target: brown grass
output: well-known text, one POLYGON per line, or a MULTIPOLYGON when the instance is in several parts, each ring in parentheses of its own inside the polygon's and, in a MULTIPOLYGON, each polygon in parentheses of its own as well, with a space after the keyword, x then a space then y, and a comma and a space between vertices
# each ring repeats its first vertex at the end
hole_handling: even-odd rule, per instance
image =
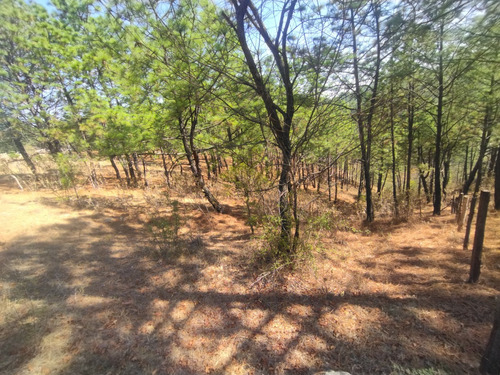
MULTIPOLYGON (((129 190, 109 186, 98 190, 79 189, 81 199, 68 199, 47 191, 18 191, 7 177, 0 179, 0 374, 307 374, 328 369, 342 370, 357 374, 395 373, 442 374, 475 374, 491 328, 494 295, 498 295, 500 286, 500 215, 492 212, 489 217, 481 278, 477 285, 466 284, 470 253, 461 250, 462 233, 457 233, 450 214, 432 218, 428 209, 408 222, 396 224, 387 219, 377 219, 373 225, 363 227, 358 216, 349 218, 348 225, 334 230, 322 231, 311 260, 292 272, 283 273, 272 282, 254 282, 262 270, 251 264, 259 242, 252 238, 246 225, 242 201, 220 186, 218 192, 226 208, 222 215, 211 213, 199 193, 172 191, 166 198, 161 189, 129 190), (146 227, 153 216, 172 216, 172 200, 178 200, 182 223, 176 250, 159 257, 150 257, 154 244, 146 227)), ((337 218, 346 218, 355 203, 350 195, 342 192, 340 210, 331 207, 337 218)), ((312 217, 323 209, 308 205, 312 217)))

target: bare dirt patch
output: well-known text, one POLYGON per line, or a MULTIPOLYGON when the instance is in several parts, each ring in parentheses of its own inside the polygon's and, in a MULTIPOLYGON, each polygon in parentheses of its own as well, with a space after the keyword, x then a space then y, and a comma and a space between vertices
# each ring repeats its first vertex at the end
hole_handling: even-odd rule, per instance
POLYGON ((0 199, 0 372, 7 374, 190 374, 211 373, 244 374, 307 374, 326 369, 346 370, 354 374, 399 373, 426 369, 430 373, 475 374, 491 327, 494 296, 500 292, 500 216, 492 212, 488 219, 483 271, 478 285, 466 285, 470 252, 464 252, 451 216, 431 217, 428 212, 409 223, 394 224, 380 219, 371 227, 347 228, 324 237, 309 263, 271 283, 254 283, 259 271, 249 266, 256 246, 245 223, 243 205, 235 198, 224 199, 225 214, 211 213, 199 197, 173 196, 168 199, 178 201, 182 225, 178 239, 183 241, 179 251, 173 251, 160 258, 151 256, 151 236, 146 228, 153 215, 170 217, 173 205, 164 203, 159 193, 114 189, 81 192, 82 198, 77 201, 55 196, 50 192, 21 192, 4 187, 0 199))

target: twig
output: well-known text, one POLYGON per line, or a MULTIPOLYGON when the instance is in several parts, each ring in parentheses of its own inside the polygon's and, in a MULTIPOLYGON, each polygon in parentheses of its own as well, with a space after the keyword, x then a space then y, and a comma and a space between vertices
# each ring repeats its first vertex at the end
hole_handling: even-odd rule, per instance
POLYGON ((14 175, 10 175, 16 182, 21 191, 23 191, 24 190, 20 182, 16 176, 14 175))

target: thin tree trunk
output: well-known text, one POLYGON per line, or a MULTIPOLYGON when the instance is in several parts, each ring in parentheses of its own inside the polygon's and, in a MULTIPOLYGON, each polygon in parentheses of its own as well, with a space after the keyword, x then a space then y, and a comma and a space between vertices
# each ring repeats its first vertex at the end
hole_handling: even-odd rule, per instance
POLYGON ((141 170, 139 164, 138 156, 136 152, 135 151, 132 155, 133 162, 135 169, 135 170, 137 173, 137 177, 139 180, 143 177, 142 176, 141 170))
POLYGON ((115 155, 110 155, 109 158, 111 164, 115 172, 116 177, 120 182, 121 180, 121 178, 118 167, 116 165, 115 160, 114 162, 115 155))
POLYGON ((395 133, 394 110, 394 102, 393 104, 394 97, 393 88, 393 84, 391 81, 391 97, 392 99, 390 103, 390 113, 391 135, 391 145, 392 167, 392 190, 393 194, 394 214, 396 218, 399 217, 399 213, 397 197, 396 174, 396 163, 395 140, 395 133))
POLYGON ((166 160, 164 151, 161 147, 160 150, 162 158, 162 164, 164 169, 164 173, 166 180, 167 185, 170 189, 171 186, 170 179, 170 173, 166 163, 166 160))
POLYGON ((36 168, 34 164, 26 150, 20 138, 14 138, 14 143, 17 149, 23 158, 23 159, 30 169, 35 176, 37 176, 37 173, 36 168))
POLYGON ((327 174, 328 193, 328 200, 331 201, 331 175, 332 171, 331 164, 331 158, 330 153, 328 153, 327 160, 328 165, 327 174))
POLYGON ((370 167, 371 161, 372 123, 378 91, 378 83, 381 59, 380 50, 380 39, 379 8, 375 4, 374 12, 376 31, 376 55, 374 79, 373 87, 370 99, 368 115, 365 122, 362 113, 362 103, 363 97, 361 91, 358 61, 357 39, 356 37, 357 33, 354 16, 354 9, 350 8, 350 16, 352 39, 353 64, 355 83, 355 92, 357 107, 356 119, 358 124, 358 129, 360 142, 364 176, 365 180, 366 204, 366 221, 371 223, 374 219, 374 211, 372 199, 371 182, 371 174, 370 167), (366 137, 365 134, 365 126, 366 128, 366 137))
POLYGON ((436 125, 435 151, 434 160, 434 192, 433 215, 441 215, 441 202, 442 198, 441 187, 441 150, 443 126, 444 87, 444 76, 443 53, 444 23, 441 21, 438 45, 439 58, 438 77, 438 97, 436 125))
POLYGON ((211 179, 210 164, 206 153, 202 154, 204 155, 204 159, 206 164, 207 170, 207 179, 209 180, 211 179))
POLYGON ((144 186, 147 187, 149 186, 148 179, 147 181, 146 168, 146 164, 144 158, 141 158, 143 169, 143 174, 144 186))
POLYGON ((119 160, 122 167, 124 171, 126 178, 127 186, 130 187, 131 183, 131 181, 128 169, 126 163, 120 158, 119 160))
POLYGON ((408 134, 407 138, 408 142, 408 148, 406 170, 406 187, 405 191, 406 195, 407 213, 409 216, 411 207, 410 203, 411 175, 411 165, 413 142, 413 134, 414 114, 415 110, 414 105, 414 85, 413 81, 410 81, 408 89, 408 106, 407 110, 408 118, 408 134))
POLYGON ((222 207, 210 190, 206 184, 200 169, 199 160, 194 144, 194 139, 195 129, 197 125, 199 109, 197 106, 195 109, 191 109, 190 119, 191 125, 189 136, 186 131, 186 123, 185 125, 181 117, 179 117, 178 122, 184 150, 197 185, 203 192, 206 198, 215 210, 220 213, 222 211, 222 207))
POLYGON ((468 155, 469 147, 470 146, 466 145, 465 154, 463 176, 463 180, 464 182, 468 180, 468 155))
POLYGON ((496 162, 495 171, 495 178, 494 187, 495 185, 494 204, 495 210, 500 210, 500 154, 497 158, 496 162))
POLYGON ((133 163, 129 155, 127 154, 125 154, 125 155, 127 162, 128 168, 130 175, 131 179, 132 179, 135 186, 137 185, 137 179, 134 170, 133 163))
POLYGON ((490 177, 493 175, 494 167, 495 169, 495 164, 497 160, 499 152, 499 147, 494 147, 491 152, 490 159, 488 166, 487 176, 490 177))

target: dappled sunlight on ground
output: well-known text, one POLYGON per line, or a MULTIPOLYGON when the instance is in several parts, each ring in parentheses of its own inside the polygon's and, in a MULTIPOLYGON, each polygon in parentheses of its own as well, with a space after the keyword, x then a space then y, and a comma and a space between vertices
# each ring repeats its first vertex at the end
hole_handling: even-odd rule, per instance
POLYGON ((259 271, 251 267, 255 245, 245 224, 244 209, 236 199, 225 199, 226 214, 213 214, 199 197, 177 197, 182 224, 177 243, 165 248, 163 257, 151 256, 152 239, 146 227, 152 215, 172 215, 172 206, 160 199, 150 207, 153 197, 138 193, 100 192, 86 198, 88 202, 78 207, 47 192, 20 192, 4 190, 0 198, 2 229, 0 236, 0 372, 7 374, 187 374, 214 373, 241 374, 307 374, 326 369, 336 369, 359 373, 389 373, 396 368, 431 369, 457 374, 475 373, 491 327, 494 295, 499 293, 498 275, 500 267, 499 239, 500 215, 490 214, 485 250, 483 272, 479 285, 466 285, 470 252, 461 251, 461 242, 449 215, 435 218, 425 213, 423 218, 400 224, 377 221, 372 228, 338 231, 322 239, 313 259, 295 272, 283 274, 272 282, 255 283, 259 271))

